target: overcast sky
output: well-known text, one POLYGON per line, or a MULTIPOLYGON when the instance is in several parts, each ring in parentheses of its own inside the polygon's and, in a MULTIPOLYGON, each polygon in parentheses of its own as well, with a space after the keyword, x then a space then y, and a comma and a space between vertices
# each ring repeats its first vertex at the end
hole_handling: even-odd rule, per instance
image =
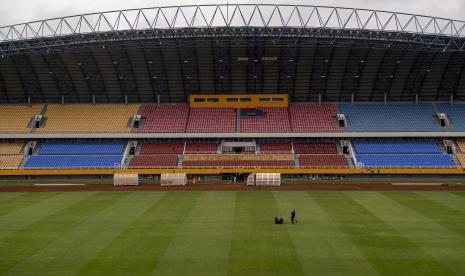
POLYGON ((220 3, 269 3, 306 4, 336 6, 373 9, 411 13, 428 15, 455 19, 460 20, 465 20, 465 0, 359 0, 321 0, 317 1, 303 0, 298 0, 290 1, 286 0, 264 1, 260 0, 250 1, 237 1, 231 0, 227 1, 217 0, 212 1, 198 0, 181 0, 177 1, 171 0, 160 0, 156 1, 150 0, 0 0, 0 26, 8 25, 30 21, 62 16, 121 9, 153 7, 172 5, 203 4, 220 3))

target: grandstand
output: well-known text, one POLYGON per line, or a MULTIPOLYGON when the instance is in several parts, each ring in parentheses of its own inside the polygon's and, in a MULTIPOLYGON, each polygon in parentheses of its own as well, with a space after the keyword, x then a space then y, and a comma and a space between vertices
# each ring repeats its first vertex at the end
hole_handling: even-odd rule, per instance
POLYGON ((42 105, 23 106, 9 105, 0 105, 0 119, 1 117, 0 125, 0 129, 1 133, 31 133, 31 128, 32 118, 37 115, 41 114, 44 106, 42 105))
POLYGON ((241 127, 240 132, 247 133, 263 133, 261 132, 270 133, 287 133, 291 132, 291 129, 289 121, 289 116, 287 108, 262 108, 263 115, 254 117, 242 116, 240 119, 240 125, 241 127))
POLYGON ((336 126, 337 105, 331 104, 291 104, 289 108, 290 120, 293 132, 299 132, 297 133, 308 132, 340 132, 343 130, 336 126))
POLYGON ((348 117, 349 124, 345 131, 352 132, 430 132, 441 131, 442 129, 435 119, 436 114, 431 104, 388 104, 384 105, 380 104, 358 104, 354 105, 348 104, 340 104, 338 107, 340 112, 348 117))
POLYGON ((130 123, 134 115, 138 114, 139 105, 123 105, 113 104, 91 105, 81 104, 83 105, 48 105, 45 114, 44 126, 35 130, 39 133, 93 133, 113 133, 111 132, 121 133, 130 132, 131 128, 130 123))
POLYGON ((236 132, 236 110, 231 108, 194 108, 190 110, 190 112, 186 132, 197 133, 195 132, 204 133, 229 133, 236 132))
MULTIPOLYGON (((45 20, 38 24, 13 25, 0 30, 8 36, 0 36, 0 117, 0 173, 6 177, 51 174, 66 175, 69 169, 95 175, 111 175, 118 171, 146 175, 159 175, 169 172, 186 173, 190 175, 271 172, 300 175, 329 174, 353 175, 394 174, 465 174, 465 143, 463 139, 465 128, 465 70, 462 62, 465 55, 465 34, 450 32, 450 28, 431 28, 413 15, 371 11, 381 22, 374 23, 362 10, 308 6, 276 5, 207 5, 195 7, 203 13, 193 13, 185 6, 137 10, 140 15, 163 12, 175 25, 140 26, 132 11, 100 14, 101 18, 111 15, 125 16, 134 26, 93 26, 85 31, 68 16, 57 21, 75 28, 69 33, 53 20, 45 20), (252 14, 227 13, 230 8, 240 10, 253 7, 267 20, 256 20, 252 14), (404 16, 415 24, 391 24, 387 16, 404 16), (47 35, 35 25, 43 25, 59 31, 47 35), (318 12, 327 11, 325 20, 312 18, 318 12), (214 25, 205 26, 199 23, 199 14, 214 25), (213 10, 221 11, 231 18, 219 18, 213 10), (358 14, 358 23, 352 22, 350 14, 358 14), (20 25, 31 32, 19 32, 20 25)), ((435 18, 425 17, 440 26, 444 23, 435 18)))
POLYGON ((143 121, 143 126, 136 131, 141 132, 168 133, 174 133, 185 132, 187 123, 188 115, 188 105, 184 104, 169 104, 155 105, 151 104, 149 105, 145 105, 141 114, 143 121))
POLYGON ((439 103, 441 104, 437 104, 437 109, 438 107, 439 112, 446 114, 450 120, 450 125, 446 128, 450 131, 464 131, 465 129, 465 105, 461 104, 452 105, 443 103, 439 103))

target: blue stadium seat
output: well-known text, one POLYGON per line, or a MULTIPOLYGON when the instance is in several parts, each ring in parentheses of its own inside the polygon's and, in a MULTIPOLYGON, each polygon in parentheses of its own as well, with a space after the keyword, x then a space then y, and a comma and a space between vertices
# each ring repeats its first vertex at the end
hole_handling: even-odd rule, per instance
POLYGON ((421 132, 434 132, 443 130, 435 120, 436 113, 431 104, 380 104, 339 104, 338 107, 340 112, 346 115, 349 125, 345 131, 352 132, 412 132, 416 131, 421 132))
POLYGON ((79 169, 88 168, 113 168, 120 165, 122 161, 123 155, 117 155, 107 156, 103 155, 89 156, 74 156, 70 155, 62 156, 56 155, 52 156, 48 156, 30 156, 25 166, 25 169, 44 169, 48 168, 57 169, 66 169, 75 168, 79 169))
POLYGON ((125 143, 54 143, 48 142, 50 143, 44 143, 40 146, 38 155, 121 155, 125 147, 125 143))
POLYGON ((456 104, 451 106, 450 104, 437 104, 438 109, 443 113, 447 114, 450 120, 450 125, 449 127, 444 129, 444 130, 449 131, 465 131, 465 105, 463 104, 456 104))
POLYGON ((374 168, 378 168, 382 167, 391 168, 452 168, 456 167, 450 155, 440 154, 414 155, 407 154, 397 155, 390 154, 390 155, 366 155, 356 154, 357 162, 357 167, 374 168))
POLYGON ((410 141, 406 140, 356 140, 352 141, 353 146, 356 153, 361 154, 438 154, 442 153, 438 143, 434 140, 429 139, 427 140, 410 141))

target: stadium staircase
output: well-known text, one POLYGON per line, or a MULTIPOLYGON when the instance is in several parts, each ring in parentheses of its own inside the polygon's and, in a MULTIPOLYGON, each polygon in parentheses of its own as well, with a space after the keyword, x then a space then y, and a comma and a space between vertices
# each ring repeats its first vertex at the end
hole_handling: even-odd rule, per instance
POLYGON ((236 133, 240 133, 241 131, 241 111, 242 110, 238 109, 236 111, 236 133))
POLYGON ((131 160, 133 156, 132 155, 131 156, 129 151, 132 144, 132 141, 128 141, 126 146, 124 150, 122 161, 122 167, 124 168, 128 168, 131 160))
POLYGON ((131 161, 133 157, 134 156, 129 155, 125 157, 124 156, 123 167, 124 168, 128 168, 131 161))
MULTIPOLYGON (((347 162, 349 166, 349 168, 355 168, 355 164, 352 157, 351 158, 351 154, 345 155, 343 153, 342 145, 341 144, 340 141, 336 142, 336 146, 338 151, 338 154, 346 156, 347 162)), ((349 152, 351 152, 350 147, 349 145, 349 152)))
POLYGON ((355 168, 356 166, 354 161, 351 157, 350 155, 345 155, 345 156, 347 160, 347 162, 349 166, 349 168, 355 168))
POLYGON ((27 162, 28 158, 26 155, 22 160, 18 168, 19 169, 23 170, 24 169, 27 162))
POLYGON ((184 155, 183 154, 179 154, 181 155, 178 155, 178 161, 177 168, 183 168, 184 155))
MULTIPOLYGON (((460 168, 462 165, 461 166, 459 159, 458 161, 456 146, 454 152, 454 153, 450 155, 456 167, 460 168)), ((447 154, 447 150, 443 140, 441 140, 438 144, 443 154, 447 154)), ((453 143, 454 143, 452 139, 451 141, 453 143)), ((455 147, 455 144, 454 145, 455 147)))
MULTIPOLYGON (((453 146, 453 153, 451 156, 454 163, 457 168, 461 168, 462 166, 462 165, 459 160, 457 154, 460 153, 458 149, 457 145, 456 145, 454 140, 450 140, 453 146)), ((447 153, 447 150, 443 141, 442 141, 439 143, 441 150, 444 154, 447 153)))
POLYGON ((357 167, 357 160, 355 155, 355 151, 351 141, 352 140, 348 140, 349 156, 348 154, 347 159, 350 160, 349 165, 349 167, 352 163, 353 167, 357 167))
MULTIPOLYGON (((139 108, 136 115, 141 115, 144 109, 145 105, 143 104, 142 103, 139 107, 139 108)), ((139 129, 143 129, 144 127, 144 121, 142 117, 139 123, 139 129)), ((136 130, 135 128, 131 126, 132 127, 131 129, 131 133, 135 133, 137 132, 137 128, 136 130)), ((131 118, 131 122, 129 123, 132 123, 132 119, 134 118, 131 118)))
POLYGON ((293 154, 294 158, 295 167, 298 168, 300 168, 301 167, 300 162, 299 155, 297 154, 293 154))
POLYGON ((443 141, 442 139, 439 143, 438 141, 438 145, 441 151, 441 153, 446 154, 447 154, 447 151, 443 141))
POLYGON ((437 115, 437 113, 441 113, 440 109, 438 107, 434 102, 432 105, 434 110, 436 113, 437 115))
POLYGON ((461 168, 462 166, 459 160, 458 159, 457 155, 453 154, 455 155, 451 155, 452 159, 454 163, 457 168, 461 168))
MULTIPOLYGON (((48 106, 49 105, 45 104, 42 109, 40 113, 35 115, 42 115, 44 120, 43 123, 47 123, 44 121, 46 120, 45 115, 46 111, 47 113, 48 106)), ((29 123, 28 127, 32 128, 31 129, 31 133, 36 133, 36 128, 34 124, 35 120, 34 116, 29 123)))

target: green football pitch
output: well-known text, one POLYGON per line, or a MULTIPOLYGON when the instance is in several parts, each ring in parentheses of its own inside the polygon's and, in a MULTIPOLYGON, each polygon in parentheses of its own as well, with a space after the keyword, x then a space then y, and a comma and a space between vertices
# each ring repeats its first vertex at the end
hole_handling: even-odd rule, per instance
POLYGON ((287 275, 374 275, 378 274, 399 275, 436 275, 465 274, 465 193, 433 192, 301 192, 266 191, 262 192, 109 192, 51 193, 0 193, 0 274, 19 275, 73 275, 77 274, 112 275, 118 274, 137 275, 287 275), (296 209, 298 224, 289 224, 288 219, 291 209, 296 209), (286 224, 277 226, 273 223, 275 215, 286 217, 286 224))

